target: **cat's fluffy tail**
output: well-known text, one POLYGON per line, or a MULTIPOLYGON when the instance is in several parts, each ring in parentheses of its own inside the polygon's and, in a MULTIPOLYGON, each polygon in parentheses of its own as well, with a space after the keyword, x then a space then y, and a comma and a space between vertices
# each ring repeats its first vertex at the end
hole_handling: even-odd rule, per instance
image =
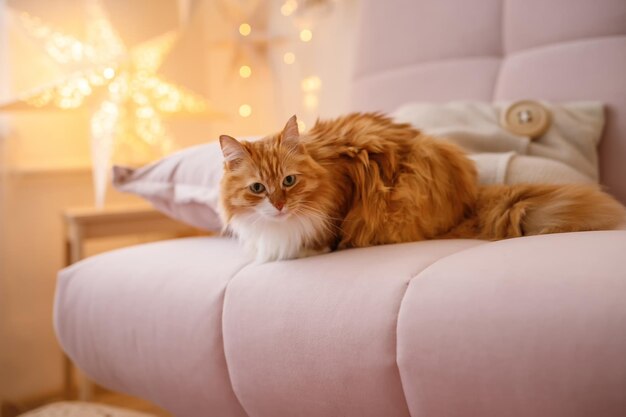
POLYGON ((596 186, 584 184, 553 185, 535 184, 518 184, 516 185, 494 185, 481 187, 473 215, 451 231, 445 237, 469 237, 495 240, 523 236, 551 233, 598 230, 611 230, 620 227, 626 220, 626 208, 609 195, 603 192, 596 186))

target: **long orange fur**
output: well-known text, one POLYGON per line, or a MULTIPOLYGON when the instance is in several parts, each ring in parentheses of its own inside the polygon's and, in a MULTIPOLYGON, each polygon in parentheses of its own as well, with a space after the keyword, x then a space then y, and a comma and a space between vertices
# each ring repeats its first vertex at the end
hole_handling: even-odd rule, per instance
POLYGON ((473 164, 457 146, 426 136, 409 125, 395 123, 388 117, 375 113, 354 113, 334 120, 320 121, 308 132, 299 135, 295 116, 289 120, 282 132, 254 142, 239 142, 227 135, 220 138, 226 159, 221 198, 224 222, 229 225, 239 216, 249 212, 265 199, 274 204, 284 201, 286 213, 293 216, 313 216, 321 227, 301 242, 301 254, 338 248, 358 247, 442 238, 474 238, 492 240, 547 233, 613 229, 625 219, 625 208, 609 195, 590 185, 553 185, 531 184, 483 186, 478 184, 476 170, 473 164), (249 190, 250 182, 260 182, 273 192, 255 194, 249 190), (283 177, 295 173, 298 182, 292 187, 282 186, 283 177))

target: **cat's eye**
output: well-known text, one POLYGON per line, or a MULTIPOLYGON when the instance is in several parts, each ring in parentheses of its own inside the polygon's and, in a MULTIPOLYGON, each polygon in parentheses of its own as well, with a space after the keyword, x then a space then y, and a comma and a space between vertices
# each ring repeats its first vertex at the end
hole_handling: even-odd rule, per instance
POLYGON ((296 176, 294 175, 289 175, 285 177, 283 181, 283 186, 288 187, 289 187, 295 184, 296 180, 296 176))
POLYGON ((251 185, 250 185, 249 189, 254 193, 259 194, 265 191, 265 187, 263 184, 256 182, 251 185))

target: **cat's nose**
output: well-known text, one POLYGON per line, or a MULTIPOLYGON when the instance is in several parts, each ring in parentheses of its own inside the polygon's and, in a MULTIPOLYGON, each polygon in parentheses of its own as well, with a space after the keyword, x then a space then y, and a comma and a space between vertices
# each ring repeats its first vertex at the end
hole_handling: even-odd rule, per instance
POLYGON ((274 205, 278 211, 281 211, 283 209, 285 202, 283 201, 278 201, 274 203, 274 205))

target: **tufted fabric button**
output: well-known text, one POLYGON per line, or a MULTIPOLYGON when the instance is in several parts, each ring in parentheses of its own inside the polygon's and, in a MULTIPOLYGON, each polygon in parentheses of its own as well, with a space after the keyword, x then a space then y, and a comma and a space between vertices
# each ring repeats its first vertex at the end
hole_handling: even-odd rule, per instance
POLYGON ((538 102, 530 100, 524 100, 515 102, 502 111, 500 121, 501 125, 510 132, 518 135, 527 136, 531 138, 536 138, 544 134, 550 126, 551 121, 550 112, 538 102))

